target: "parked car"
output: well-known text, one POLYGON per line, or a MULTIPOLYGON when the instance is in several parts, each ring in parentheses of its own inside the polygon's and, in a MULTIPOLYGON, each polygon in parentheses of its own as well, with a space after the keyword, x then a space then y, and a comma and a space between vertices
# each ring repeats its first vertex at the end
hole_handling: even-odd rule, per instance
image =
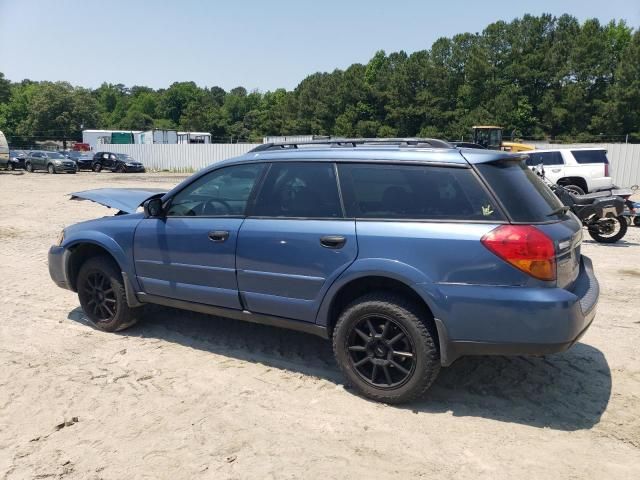
POLYGON ((93 163, 92 167, 95 172, 99 172, 105 169, 111 170, 113 172, 125 173, 126 172, 134 172, 141 173, 145 171, 145 169, 142 163, 135 160, 127 154, 107 152, 97 152, 93 158, 93 163))
POLYGON ((74 193, 72 198, 89 200, 118 209, 120 214, 68 226, 49 252, 49 275, 58 286, 78 292, 79 300, 88 318, 102 331, 120 331, 136 323, 145 304, 157 304, 309 332, 332 339, 336 360, 348 380, 363 394, 375 400, 394 403, 416 399, 431 386, 440 369, 464 355, 538 355, 564 351, 576 343, 594 320, 600 290, 589 259, 581 254, 582 228, 546 185, 516 156, 503 152, 477 149, 423 148, 403 142, 382 146, 369 139, 284 146, 265 143, 243 156, 218 163, 200 171, 166 193, 137 189, 103 189, 74 193))
POLYGON ((0 167, 8 170, 25 169, 25 160, 28 154, 28 152, 21 150, 10 150, 8 158, 5 164, 0 157, 0 167))
POLYGON ((536 150, 524 153, 527 157, 527 165, 533 168, 541 164, 545 166, 545 175, 551 182, 564 186, 576 194, 582 194, 612 188, 612 180, 609 173, 609 163, 606 150, 599 148, 566 148, 562 149, 552 149, 536 150))
POLYGON ((93 155, 82 151, 71 150, 71 151, 60 152, 66 157, 70 159, 74 160, 79 170, 92 170, 93 164, 93 155))
POLYGON ((46 170, 49 174, 62 173, 71 173, 75 174, 77 171, 76 163, 72 160, 67 158, 59 152, 47 151, 31 151, 25 160, 25 168, 29 173, 38 170, 46 170))

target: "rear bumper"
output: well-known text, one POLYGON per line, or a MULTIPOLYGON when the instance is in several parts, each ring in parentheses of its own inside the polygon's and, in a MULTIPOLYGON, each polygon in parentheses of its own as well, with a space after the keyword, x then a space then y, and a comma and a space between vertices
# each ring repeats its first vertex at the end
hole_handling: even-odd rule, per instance
POLYGON ((579 275, 571 291, 555 288, 500 287, 465 285, 441 285, 442 294, 447 303, 444 311, 438 312, 436 322, 440 343, 442 365, 449 365, 461 356, 474 355, 541 355, 565 351, 577 342, 584 334, 595 318, 599 294, 599 287, 590 259, 583 257, 579 275))

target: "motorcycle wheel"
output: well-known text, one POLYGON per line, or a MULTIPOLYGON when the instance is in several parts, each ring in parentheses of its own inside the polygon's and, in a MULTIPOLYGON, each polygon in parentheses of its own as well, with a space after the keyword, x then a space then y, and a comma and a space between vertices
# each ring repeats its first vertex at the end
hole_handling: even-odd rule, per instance
POLYGON ((588 229, 590 236, 596 241, 600 243, 615 243, 624 237, 627 231, 628 223, 623 215, 613 218, 606 218, 598 219, 597 223, 588 229), (613 224, 610 232, 608 229, 603 232, 597 226, 603 222, 613 222, 613 224))

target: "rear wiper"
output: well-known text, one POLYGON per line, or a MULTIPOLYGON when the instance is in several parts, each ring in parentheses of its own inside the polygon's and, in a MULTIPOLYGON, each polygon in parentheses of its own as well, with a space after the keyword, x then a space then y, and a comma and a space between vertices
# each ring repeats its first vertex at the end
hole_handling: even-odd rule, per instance
POLYGON ((545 216, 548 216, 546 217, 562 214, 564 214, 568 212, 570 208, 567 206, 562 206, 555 209, 545 216))

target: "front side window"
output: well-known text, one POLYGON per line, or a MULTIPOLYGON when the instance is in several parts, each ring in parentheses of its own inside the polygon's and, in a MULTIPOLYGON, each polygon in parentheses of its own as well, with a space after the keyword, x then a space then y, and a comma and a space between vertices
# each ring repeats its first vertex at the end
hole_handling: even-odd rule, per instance
POLYGON ((283 162, 272 164, 263 186, 256 199, 253 216, 270 217, 309 218, 342 218, 342 213, 334 167, 332 163, 295 163, 283 162))
POLYGON ((263 164, 249 164, 232 166, 213 171, 201 177, 186 187, 172 198, 166 216, 244 216, 246 205, 253 188, 263 168, 263 164))
POLYGON ((563 160, 561 152, 533 152, 526 154, 527 158, 526 164, 530 166, 537 166, 541 164, 546 166, 557 165, 563 165, 563 160))
POLYGON ((347 216, 356 218, 387 219, 476 220, 505 220, 499 210, 470 169, 428 166, 353 164, 340 164, 339 169, 340 179, 347 216))

